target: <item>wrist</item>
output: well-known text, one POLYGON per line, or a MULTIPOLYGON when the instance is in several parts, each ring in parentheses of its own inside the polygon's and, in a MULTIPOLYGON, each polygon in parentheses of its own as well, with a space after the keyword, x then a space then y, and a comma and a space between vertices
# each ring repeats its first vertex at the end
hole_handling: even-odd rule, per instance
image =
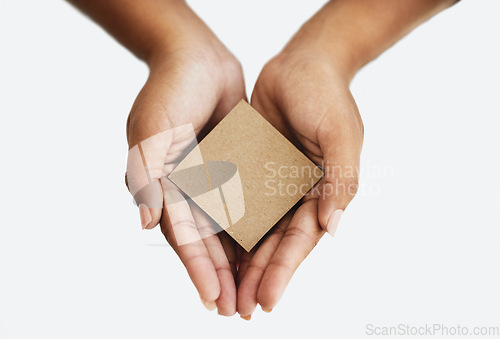
POLYGON ((413 1, 387 0, 382 1, 360 0, 355 1, 349 0, 338 0, 329 2, 307 22, 301 28, 285 49, 285 51, 292 49, 305 48, 330 55, 332 59, 345 73, 349 80, 366 64, 374 59, 424 21, 453 4, 457 0, 413 1))
POLYGON ((141 59, 145 61, 151 69, 163 64, 167 60, 176 56, 193 50, 206 52, 210 50, 218 48, 221 44, 215 35, 188 5, 184 0, 166 0, 168 3, 168 11, 155 14, 155 20, 151 24, 151 31, 144 46, 141 59))
POLYGON ((329 64, 349 83, 357 72, 367 63, 371 60, 369 51, 366 49, 359 48, 352 37, 346 34, 346 25, 336 20, 334 10, 328 2, 323 8, 304 24, 286 46, 280 54, 284 56, 298 54, 308 55, 329 64))

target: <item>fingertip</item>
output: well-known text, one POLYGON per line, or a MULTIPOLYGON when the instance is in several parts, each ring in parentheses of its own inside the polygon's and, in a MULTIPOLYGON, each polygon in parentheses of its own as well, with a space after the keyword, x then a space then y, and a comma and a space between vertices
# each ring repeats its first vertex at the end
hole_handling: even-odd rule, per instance
POLYGON ((200 297, 202 303, 206 309, 210 311, 214 311, 217 308, 216 303, 215 301, 207 301, 200 297))
POLYGON ((153 229, 159 224, 161 217, 162 213, 162 209, 160 208, 148 208, 150 216, 150 219, 146 226, 143 226, 143 230, 144 229, 150 230, 153 229))
POLYGON ((288 270, 282 267, 275 265, 271 263, 269 267, 273 266, 264 276, 257 292, 257 301, 263 310, 272 310, 276 306, 283 294, 293 273, 288 273, 287 274, 288 270))
POLYGON ((188 273, 201 299, 207 301, 212 302, 217 302, 220 296, 221 292, 220 284, 217 276, 215 272, 210 269, 204 269, 200 267, 188 269, 188 273))
POLYGON ((328 197, 323 195, 319 198, 318 205, 318 219, 320 227, 325 231, 329 231, 327 229, 330 218, 337 208, 336 207, 336 202, 331 198, 333 197, 328 197))
POLYGON ((321 197, 318 206, 318 218, 319 224, 322 230, 328 233, 333 237, 335 234, 344 211, 344 208, 340 208, 337 206, 344 206, 330 197, 321 197))
POLYGON ((257 294, 258 284, 260 281, 260 277, 258 273, 253 270, 247 271, 248 275, 243 279, 237 291, 237 307, 238 313, 247 315, 253 313, 257 306, 257 294))
POLYGON ((220 287, 219 285, 215 286, 216 285, 212 286, 203 285, 201 286, 195 286, 198 290, 201 299, 206 301, 213 302, 216 304, 218 299, 220 295, 220 287))
POLYGON ((251 302, 246 302, 242 307, 238 301, 237 312, 240 314, 252 314, 255 310, 257 306, 257 302, 249 301, 251 302))
POLYGON ((271 311, 275 306, 276 305, 279 298, 279 295, 278 297, 269 289, 263 288, 259 288, 259 291, 257 297, 258 304, 260 305, 262 310, 267 313, 271 312, 271 311))
POLYGON ((221 293, 221 298, 220 296, 218 301, 217 299, 217 304, 219 312, 218 311, 219 315, 225 316, 229 317, 235 315, 237 312, 237 300, 236 293, 229 295, 224 295, 224 293, 221 293))
POLYGON ((139 213, 140 215, 141 225, 143 230, 147 228, 151 222, 152 220, 152 216, 150 210, 147 205, 146 205, 142 203, 138 205, 139 209, 139 213))
POLYGON ((218 308, 218 314, 222 316, 229 317, 230 317, 236 314, 236 309, 229 310, 227 309, 218 308))
POLYGON ((332 215, 331 215, 327 225, 326 230, 332 237, 335 235, 337 229, 341 218, 343 214, 343 210, 339 209, 336 209, 332 215))

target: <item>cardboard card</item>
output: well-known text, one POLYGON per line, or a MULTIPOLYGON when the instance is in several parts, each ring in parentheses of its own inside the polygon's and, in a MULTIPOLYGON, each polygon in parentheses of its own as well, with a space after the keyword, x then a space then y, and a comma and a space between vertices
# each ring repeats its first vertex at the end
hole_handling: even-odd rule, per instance
POLYGON ((168 178, 174 183, 246 250, 250 251, 267 232, 312 188, 323 175, 322 171, 293 145, 266 120, 246 102, 242 100, 181 162, 168 178))

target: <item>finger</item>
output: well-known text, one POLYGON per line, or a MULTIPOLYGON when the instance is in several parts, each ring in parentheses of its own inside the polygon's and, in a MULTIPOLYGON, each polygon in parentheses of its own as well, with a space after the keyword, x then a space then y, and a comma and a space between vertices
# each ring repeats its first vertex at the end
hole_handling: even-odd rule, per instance
POLYGON ((242 277, 238 289, 238 313, 243 317, 247 317, 253 313, 257 305, 257 292, 264 273, 280 242, 291 219, 291 214, 289 213, 278 223, 272 231, 260 245, 251 259, 241 272, 242 277))
POLYGON ((269 263, 266 268, 260 283, 257 293, 257 300, 263 310, 269 311, 273 309, 281 296, 294 273, 306 256, 310 253, 324 233, 318 224, 317 215, 317 200, 313 199, 301 205, 293 217, 269 263))
POLYGON ((251 260, 253 256, 258 248, 258 244, 249 252, 245 251, 244 249, 240 247, 239 253, 239 264, 237 273, 236 278, 237 285, 239 288, 239 286, 251 260))
POLYGON ((361 150, 363 139, 363 128, 360 120, 353 118, 353 116, 359 116, 356 112, 344 115, 342 114, 336 114, 332 116, 327 115, 318 132, 318 137, 319 145, 323 154, 323 162, 324 177, 313 191, 317 193, 319 200, 318 213, 318 217, 321 227, 333 236, 337 228, 341 215, 358 191, 359 167, 361 150))
POLYGON ((294 211, 290 211, 277 223, 259 243, 255 245, 253 249, 249 252, 247 252, 240 247, 242 250, 240 257, 240 262, 237 275, 237 285, 239 286, 245 276, 247 270, 250 265, 255 254, 259 251, 259 256, 265 256, 267 253, 272 252, 276 249, 280 239, 284 233, 284 232, 290 221, 294 211), (272 245, 272 244, 274 244, 274 250, 272 245), (261 248, 265 248, 262 251, 261 248))
POLYGON ((159 223, 162 213, 162 208, 157 206, 163 203, 163 197, 161 185, 159 180, 152 180, 148 185, 144 187, 138 192, 134 196, 134 200, 139 208, 141 223, 143 229, 153 229, 159 223))
POLYGON ((236 287, 234 278, 226 252, 216 232, 223 230, 197 206, 193 203, 190 203, 191 208, 196 225, 205 245, 209 256, 212 262, 218 278, 220 286, 220 294, 216 301, 217 308, 220 315, 231 316, 235 314, 236 310, 236 287))
MULTIPOLYGON (((183 197, 181 193, 175 185, 168 180, 162 180, 162 187, 164 191, 165 200, 164 215, 162 219, 162 230, 167 240, 178 255, 185 267, 202 300, 213 304, 220 297, 221 289, 218 276, 211 257, 200 234, 191 211, 189 204, 183 197)), ((202 232, 208 232, 205 228, 202 232)))
POLYGON ((231 270, 234 280, 236 281, 237 274, 238 270, 238 254, 236 244, 234 240, 225 232, 221 232, 217 233, 221 243, 225 251, 231 270))
POLYGON ((139 208, 141 220, 141 225, 143 229, 156 225, 159 221, 161 214, 161 209, 163 202, 163 197, 160 183, 156 180, 151 180, 146 167, 143 161, 141 149, 139 145, 132 147, 129 151, 127 163, 126 182, 127 187, 134 198, 134 200, 139 208), (159 210, 157 209, 152 210, 148 207, 159 207, 159 210), (153 212, 155 219, 154 217, 156 223, 153 222, 153 212))
POLYGON ((150 229, 155 227, 159 222, 161 217, 163 202, 163 196, 160 181, 164 171, 164 163, 172 143, 173 135, 172 130, 167 130, 142 141, 130 149, 127 162, 127 169, 126 182, 130 192, 140 209, 141 221, 143 229, 150 229))

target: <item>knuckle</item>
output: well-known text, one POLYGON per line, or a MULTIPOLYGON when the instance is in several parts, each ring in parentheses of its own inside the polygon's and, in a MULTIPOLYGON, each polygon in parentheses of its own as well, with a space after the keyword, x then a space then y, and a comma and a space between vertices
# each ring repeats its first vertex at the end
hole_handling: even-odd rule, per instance
POLYGON ((179 220, 173 223, 172 224, 172 228, 177 229, 196 230, 197 230, 197 227, 194 221, 185 219, 183 220, 179 220))
POLYGON ((214 227, 211 223, 207 222, 202 222, 204 223, 201 223, 196 226, 200 235, 202 239, 205 238, 209 237, 217 233, 214 227))
POLYGON ((347 196, 351 199, 355 197, 359 190, 359 179, 357 175, 353 177, 345 178, 337 178, 329 180, 326 182, 321 193, 325 197, 333 195, 340 196, 347 196))
POLYGON ((320 239, 310 234, 299 228, 291 228, 286 231, 286 232, 283 237, 286 238, 290 238, 294 237, 297 238, 300 242, 308 244, 311 249, 315 247, 318 243, 320 239))

